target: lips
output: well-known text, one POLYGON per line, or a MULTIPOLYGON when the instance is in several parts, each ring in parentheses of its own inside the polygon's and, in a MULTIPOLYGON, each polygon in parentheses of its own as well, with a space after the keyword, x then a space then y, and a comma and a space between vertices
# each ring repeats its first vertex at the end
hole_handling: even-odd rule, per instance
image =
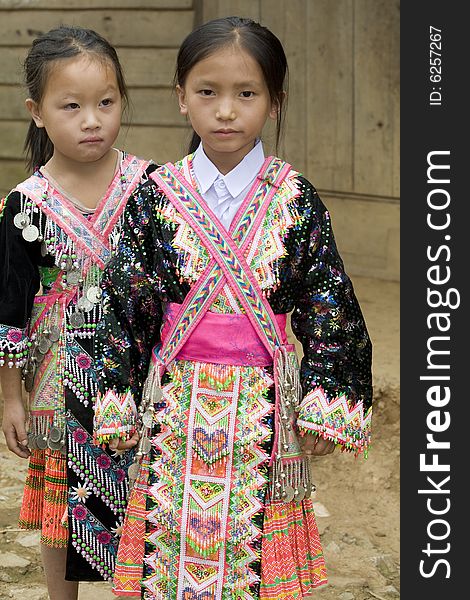
POLYGON ((103 139, 98 137, 89 137, 84 139, 79 143, 98 143, 103 141, 103 139))

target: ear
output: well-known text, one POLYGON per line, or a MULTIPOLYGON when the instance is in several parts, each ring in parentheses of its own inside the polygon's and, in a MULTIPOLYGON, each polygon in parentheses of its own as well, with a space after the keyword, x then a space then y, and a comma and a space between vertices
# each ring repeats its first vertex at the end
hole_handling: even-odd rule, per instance
POLYGON ((184 89, 182 86, 178 85, 176 87, 176 91, 178 98, 180 113, 183 115, 187 115, 188 111, 185 101, 185 94, 184 89))
POLYGON ((25 104, 27 109, 31 115, 32 118, 38 128, 43 128, 44 124, 40 114, 39 104, 30 98, 25 100, 25 104))
MULTIPOLYGON (((278 100, 277 100, 272 103, 270 112, 269 113, 269 118, 276 120, 281 109, 280 104, 278 100)), ((287 92, 283 90, 282 95, 283 99, 282 97, 283 102, 285 102, 287 94, 287 92)))

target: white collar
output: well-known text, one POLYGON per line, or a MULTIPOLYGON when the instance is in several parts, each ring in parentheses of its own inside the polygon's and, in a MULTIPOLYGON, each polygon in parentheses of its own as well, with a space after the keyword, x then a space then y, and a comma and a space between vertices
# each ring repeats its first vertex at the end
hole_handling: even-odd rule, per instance
POLYGON ((193 160, 194 173, 198 182, 201 194, 205 194, 209 188, 213 185, 217 178, 223 179, 228 190, 234 199, 240 194, 250 182, 254 180, 264 163, 265 157, 262 142, 258 140, 254 147, 243 159, 238 165, 225 175, 221 174, 215 165, 210 160, 205 153, 201 142, 194 155, 193 160))

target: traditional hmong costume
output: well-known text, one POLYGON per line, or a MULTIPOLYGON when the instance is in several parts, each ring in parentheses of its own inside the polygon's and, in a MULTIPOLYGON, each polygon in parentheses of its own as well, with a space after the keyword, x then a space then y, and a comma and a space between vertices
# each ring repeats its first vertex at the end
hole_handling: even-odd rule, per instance
POLYGON ((124 208, 135 187, 145 181, 155 165, 118 151, 117 169, 108 190, 95 209, 87 209, 65 194, 43 168, 19 185, 2 201, 0 216, 0 364, 22 369, 26 389, 29 393, 29 446, 31 454, 19 524, 22 529, 42 529, 41 543, 53 547, 68 547, 66 580, 108 580, 112 577, 128 492, 127 470, 132 458, 131 453, 111 453, 93 444, 93 409, 97 388, 93 354, 93 341, 96 325, 101 316, 100 284, 103 268, 116 248, 121 228, 124 208))
POLYGON ((98 395, 94 424, 98 440, 126 436, 140 426, 142 435, 132 475, 135 479, 120 545, 115 578, 115 594, 132 596, 141 589, 143 598, 166 600, 298 599, 326 581, 325 566, 310 496, 312 485, 296 435, 316 432, 357 454, 368 449, 371 412, 371 346, 362 315, 335 245, 328 214, 311 184, 280 159, 267 158, 227 231, 199 193, 191 155, 175 165, 168 164, 154 172, 126 208, 120 251, 103 274, 104 314, 97 332, 97 366, 103 393, 98 395), (300 378, 292 346, 286 344, 286 314, 292 312, 292 329, 304 347, 300 378), (134 401, 138 412, 129 417, 134 401))

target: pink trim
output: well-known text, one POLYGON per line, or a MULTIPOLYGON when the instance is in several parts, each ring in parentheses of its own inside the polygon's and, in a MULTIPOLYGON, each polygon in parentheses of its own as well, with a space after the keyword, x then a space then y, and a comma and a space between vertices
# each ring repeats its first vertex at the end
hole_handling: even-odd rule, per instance
MULTIPOLYGON (((224 314, 207 311, 199 321, 189 337, 179 349, 176 358, 178 359, 221 364, 260 366, 267 366, 273 364, 273 358, 261 342, 248 317, 244 314, 224 314)), ((168 303, 166 307, 161 335, 163 347, 181 312, 182 304, 168 303)), ((287 319, 287 314, 278 314, 274 316, 283 335, 282 343, 287 345, 287 337, 285 331, 287 319)))

